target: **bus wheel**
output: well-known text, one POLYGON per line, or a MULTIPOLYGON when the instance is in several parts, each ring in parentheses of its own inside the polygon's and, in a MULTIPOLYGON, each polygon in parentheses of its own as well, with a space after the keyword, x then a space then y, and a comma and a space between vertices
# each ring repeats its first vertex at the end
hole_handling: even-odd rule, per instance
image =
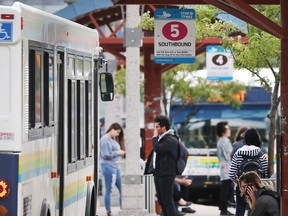
POLYGON ((87 197, 86 201, 86 205, 85 216, 95 216, 96 212, 95 193, 94 183, 89 185, 88 186, 87 197))
POLYGON ((49 208, 49 204, 48 204, 46 199, 44 199, 42 203, 40 216, 51 216, 50 209, 49 208))
POLYGON ((90 212, 90 216, 95 216, 96 212, 95 205, 95 195, 94 190, 91 197, 91 199, 90 212))

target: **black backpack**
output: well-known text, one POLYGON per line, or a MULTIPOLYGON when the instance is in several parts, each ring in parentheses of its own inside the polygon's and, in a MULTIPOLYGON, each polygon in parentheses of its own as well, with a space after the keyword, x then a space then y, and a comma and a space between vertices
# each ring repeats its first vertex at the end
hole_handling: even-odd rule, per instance
POLYGON ((259 176, 260 178, 264 178, 264 172, 260 158, 263 154, 264 153, 260 153, 256 156, 243 156, 243 160, 240 165, 238 169, 238 170, 237 174, 238 178, 245 172, 251 171, 255 171, 259 176))
POLYGON ((277 202, 279 207, 280 207, 280 196, 278 192, 271 190, 267 190, 265 189, 260 195, 260 196, 264 195, 268 195, 273 197, 277 202))
POLYGON ((189 154, 187 149, 183 142, 178 138, 179 143, 178 147, 177 164, 176 169, 177 167, 176 174, 178 175, 182 175, 182 174, 185 169, 187 162, 187 161, 189 154))

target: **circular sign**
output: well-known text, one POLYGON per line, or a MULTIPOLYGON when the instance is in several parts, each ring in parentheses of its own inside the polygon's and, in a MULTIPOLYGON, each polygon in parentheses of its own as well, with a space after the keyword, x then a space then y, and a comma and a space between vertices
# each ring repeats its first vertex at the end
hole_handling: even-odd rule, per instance
POLYGON ((218 54, 216 55, 212 58, 212 62, 216 65, 220 66, 224 65, 228 62, 228 58, 224 55, 222 54, 218 54))
POLYGON ((7 196, 9 192, 9 186, 4 180, 0 180, 0 198, 3 198, 7 196))
POLYGON ((165 24, 162 29, 162 33, 165 38, 169 40, 175 41, 180 40, 186 37, 188 32, 188 30, 186 26, 182 23, 177 21, 173 21, 165 24))

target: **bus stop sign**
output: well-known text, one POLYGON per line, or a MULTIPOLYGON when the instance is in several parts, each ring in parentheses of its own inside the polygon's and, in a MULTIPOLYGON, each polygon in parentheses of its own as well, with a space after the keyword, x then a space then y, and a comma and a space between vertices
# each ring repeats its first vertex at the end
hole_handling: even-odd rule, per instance
POLYGON ((195 63, 195 13, 194 9, 156 9, 154 15, 154 59, 155 63, 164 64, 195 63))

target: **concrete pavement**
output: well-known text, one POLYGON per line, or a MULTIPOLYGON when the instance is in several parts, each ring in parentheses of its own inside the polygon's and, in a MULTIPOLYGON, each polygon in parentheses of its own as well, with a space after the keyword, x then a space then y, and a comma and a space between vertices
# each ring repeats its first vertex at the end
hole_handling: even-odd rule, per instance
MULTIPOLYGON (((220 215, 220 211, 219 211, 217 206, 211 206, 199 204, 192 204, 191 207, 192 208, 197 212, 193 214, 186 214, 186 216, 218 216, 220 215)), ((98 206, 97 212, 97 216, 106 216, 106 211, 104 206, 98 206)), ((112 206, 112 210, 113 216, 118 216, 118 213, 120 209, 119 206, 112 206)), ((235 213, 235 208, 229 208, 228 210, 233 213, 235 213)))

